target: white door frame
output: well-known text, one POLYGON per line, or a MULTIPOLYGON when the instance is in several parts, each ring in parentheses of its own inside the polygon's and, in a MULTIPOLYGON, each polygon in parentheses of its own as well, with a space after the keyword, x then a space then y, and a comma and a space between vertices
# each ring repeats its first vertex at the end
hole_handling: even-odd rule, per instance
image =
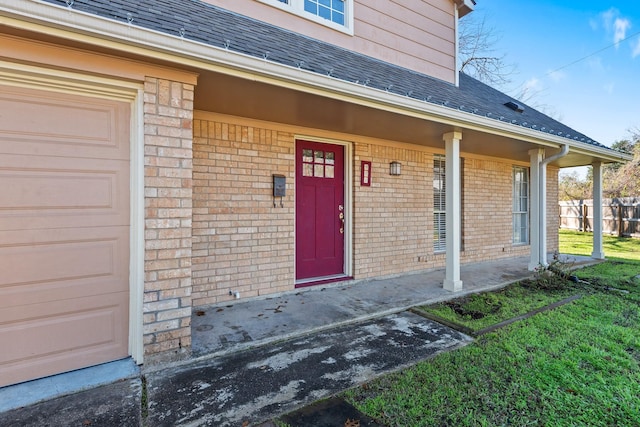
MULTIPOLYGON (((294 134, 294 148, 295 150, 296 141, 301 140, 320 143, 344 146, 344 197, 346 216, 345 214, 344 261, 344 275, 348 277, 353 277, 353 143, 348 141, 332 139, 331 138, 317 137, 301 134, 294 134)), ((295 257, 297 253, 294 239, 294 283, 296 278, 295 265, 295 257)), ((294 210, 296 205, 294 199, 294 210)), ((297 217, 294 212, 294 218, 297 217)))

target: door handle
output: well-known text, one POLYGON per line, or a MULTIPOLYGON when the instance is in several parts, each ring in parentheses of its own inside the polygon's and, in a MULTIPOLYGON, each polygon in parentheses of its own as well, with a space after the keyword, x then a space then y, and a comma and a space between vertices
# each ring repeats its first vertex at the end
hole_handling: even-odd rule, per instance
POLYGON ((343 234, 344 234, 345 217, 343 212, 340 212, 339 215, 339 219, 341 222, 340 233, 343 234))

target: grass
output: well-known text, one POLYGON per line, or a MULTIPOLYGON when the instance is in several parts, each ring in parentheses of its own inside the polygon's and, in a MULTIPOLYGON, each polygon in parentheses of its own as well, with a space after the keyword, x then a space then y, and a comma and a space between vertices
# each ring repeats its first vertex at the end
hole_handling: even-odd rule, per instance
MULTIPOLYGON (((630 238, 621 238, 605 235, 603 237, 603 249, 608 260, 631 260, 640 261, 640 246, 638 239, 630 238)), ((588 256, 592 254, 593 237, 592 233, 585 233, 566 230, 559 230, 560 239, 559 252, 565 254, 570 254, 588 256)))
POLYGON ((553 289, 543 292, 530 281, 518 283, 498 291, 476 294, 428 306, 418 307, 418 311, 427 312, 449 321, 466 327, 474 331, 488 327, 548 305, 580 292, 575 287, 570 286, 553 289))
MULTIPOLYGON (((578 270, 577 275, 591 284, 572 285, 584 293, 584 297, 554 310, 545 312, 483 336, 464 348, 445 353, 398 373, 386 376, 344 393, 345 397, 361 411, 389 426, 547 426, 640 426, 640 279, 639 240, 606 238, 605 253, 615 253, 615 260, 578 270)), ((563 294, 559 291, 518 285, 486 296, 469 299, 467 307, 495 306, 499 300, 500 310, 515 314, 520 304, 531 307, 545 303, 546 298, 557 299, 563 294)), ((562 232, 561 247, 579 248, 589 236, 562 232)), ((470 319, 468 324, 477 329, 484 327, 470 319)))

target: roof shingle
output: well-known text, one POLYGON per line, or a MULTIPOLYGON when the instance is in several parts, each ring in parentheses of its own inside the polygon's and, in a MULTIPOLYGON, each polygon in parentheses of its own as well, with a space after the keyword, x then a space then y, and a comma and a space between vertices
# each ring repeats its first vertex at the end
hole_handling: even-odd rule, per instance
POLYGON ((342 80, 371 87, 511 124, 601 147, 605 146, 550 117, 526 105, 522 113, 503 105, 509 101, 523 103, 465 74, 460 73, 459 86, 315 39, 214 6, 199 0, 139 0, 135 1, 117 0, 77 0, 69 7, 66 0, 44 0, 50 3, 91 14, 195 41, 289 66, 296 67, 342 80))

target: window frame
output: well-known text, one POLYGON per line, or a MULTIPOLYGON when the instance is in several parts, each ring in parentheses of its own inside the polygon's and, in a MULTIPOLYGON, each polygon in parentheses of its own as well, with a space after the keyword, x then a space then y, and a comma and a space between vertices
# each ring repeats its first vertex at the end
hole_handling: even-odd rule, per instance
POLYGON ((528 245, 530 242, 530 171, 528 167, 520 166, 513 166, 512 171, 512 241, 513 245, 528 245), (525 177, 524 181, 519 179, 520 176, 525 177), (526 210, 521 210, 524 205, 526 210), (522 188, 526 185, 526 189, 522 188))
POLYGON ((434 253, 441 253, 446 252, 446 160, 445 155, 435 154, 433 158, 433 244, 434 253), (438 182, 438 188, 435 186, 438 182))
POLYGON ((353 35, 353 14, 354 0, 340 0, 345 3, 344 10, 344 25, 336 23, 329 19, 325 19, 320 16, 305 10, 305 0, 257 0, 263 3, 276 7, 282 10, 299 16, 306 19, 338 31, 352 35, 353 35))

